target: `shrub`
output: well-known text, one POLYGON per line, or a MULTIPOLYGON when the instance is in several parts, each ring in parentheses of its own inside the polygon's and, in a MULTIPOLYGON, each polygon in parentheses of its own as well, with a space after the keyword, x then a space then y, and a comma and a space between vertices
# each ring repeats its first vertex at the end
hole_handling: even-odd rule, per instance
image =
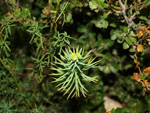
POLYGON ((6 113, 9 112, 40 112, 57 112, 62 113, 79 112, 105 112, 103 102, 103 98, 106 94, 120 101, 124 107, 122 109, 110 110, 111 113, 117 112, 121 113, 128 112, 150 112, 149 85, 150 87, 149 78, 150 71, 149 54, 150 37, 149 18, 149 0, 133 0, 129 1, 125 0, 65 0, 47 0, 49 1, 41 0, 34 1, 28 0, 21 1, 15 0, 0 0, 0 10, 1 8, 0 17, 0 80, 1 85, 0 90, 0 112, 6 113), (67 96, 62 96, 62 92, 69 95, 67 96))

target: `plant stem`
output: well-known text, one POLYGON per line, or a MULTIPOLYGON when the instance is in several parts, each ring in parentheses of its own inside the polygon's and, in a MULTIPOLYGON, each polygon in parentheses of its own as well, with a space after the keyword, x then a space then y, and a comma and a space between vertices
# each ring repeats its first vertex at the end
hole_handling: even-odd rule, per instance
MULTIPOLYGON (((13 76, 15 82, 17 86, 19 91, 24 98, 25 96, 23 92, 22 92, 21 88, 18 84, 14 71, 13 67, 14 66, 10 65, 11 69, 10 67, 11 73, 13 76)), ((30 105, 30 104, 26 98, 25 101, 28 106, 30 105)))
POLYGON ((37 81, 35 79, 35 86, 34 91, 34 95, 35 97, 37 86, 37 81))
MULTIPOLYGON (((18 84, 14 71, 12 64, 6 65, 6 64, 1 58, 0 56, 0 61, 4 67, 8 70, 10 74, 12 74, 15 82, 20 93, 24 98, 25 96, 20 87, 18 84)), ((25 100, 27 105, 29 106, 30 104, 26 98, 25 100)))
POLYGON ((61 0, 57 0, 57 2, 56 11, 54 12, 56 12, 52 21, 50 29, 50 34, 49 34, 50 36, 53 30, 54 24, 55 22, 56 24, 56 19, 59 7, 60 1, 61 0))

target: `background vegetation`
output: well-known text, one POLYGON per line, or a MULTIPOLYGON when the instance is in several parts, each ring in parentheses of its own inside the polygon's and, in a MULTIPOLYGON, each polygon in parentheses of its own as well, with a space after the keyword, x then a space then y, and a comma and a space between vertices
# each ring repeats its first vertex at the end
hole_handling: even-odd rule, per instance
POLYGON ((149 86, 150 63, 150 28, 149 30, 150 22, 150 0, 75 0, 0 0, 0 112, 3 113, 92 113, 90 112, 99 113, 107 112, 105 111, 103 101, 103 97, 106 95, 119 101, 123 105, 123 109, 112 110, 111 113, 145 113, 150 112, 149 86))

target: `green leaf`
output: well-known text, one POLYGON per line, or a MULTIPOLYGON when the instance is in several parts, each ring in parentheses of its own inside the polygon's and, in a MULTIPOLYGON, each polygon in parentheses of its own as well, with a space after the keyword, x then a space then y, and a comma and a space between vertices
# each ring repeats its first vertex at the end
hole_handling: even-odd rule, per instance
POLYGON ((132 45, 132 40, 128 37, 124 39, 126 40, 126 42, 130 45, 132 45))
POLYGON ((93 0, 89 2, 89 6, 93 11, 93 9, 97 9, 98 5, 96 1, 94 0, 93 0))
POLYGON ((110 40, 107 40, 107 46, 110 47, 114 44, 114 41, 110 40))
POLYGON ((148 0, 146 1, 146 5, 149 5, 150 3, 150 1, 148 0))
POLYGON ((101 7, 106 7, 104 3, 104 0, 100 0, 99 2, 101 7))
POLYGON ((119 68, 117 63, 113 62, 110 62, 110 69, 112 72, 116 74, 117 73, 119 68))
POLYGON ((17 17, 19 17, 21 12, 20 13, 20 9, 14 9, 14 11, 13 15, 17 17))
POLYGON ((82 25, 78 27, 77 30, 78 32, 83 33, 87 31, 86 27, 83 25, 82 25))
POLYGON ((99 34, 98 34, 97 38, 98 36, 98 41, 102 41, 102 36, 103 35, 99 34))
POLYGON ((104 58, 108 59, 108 61, 111 57, 111 55, 108 51, 105 55, 104 53, 104 58))
POLYGON ((66 22, 70 22, 72 19, 72 14, 70 13, 68 13, 66 20, 66 22))
POLYGON ((103 72, 107 74, 109 74, 111 71, 109 66, 108 65, 103 67, 103 72))
POLYGON ((111 36, 111 40, 116 40, 119 35, 119 34, 118 30, 116 30, 112 29, 110 33, 111 36))
POLYGON ((118 36, 118 35, 119 34, 115 33, 111 36, 111 40, 116 40, 118 36))
POLYGON ((140 13, 140 11, 136 11, 136 14, 139 15, 140 13))
POLYGON ((137 42, 137 39, 136 38, 130 38, 132 42, 135 42, 133 43, 137 42))
POLYGON ((110 112, 112 113, 116 113, 114 107, 110 112))
POLYGON ((104 24, 103 28, 107 28, 109 24, 108 21, 105 20, 103 26, 104 24))
POLYGON ((96 38, 96 33, 90 32, 88 35, 90 40, 91 39, 96 38))
POLYGON ((139 19, 146 21, 148 21, 148 19, 144 16, 140 16, 139 19))
POLYGON ((24 18, 32 16, 31 15, 29 9, 25 8, 22 7, 21 17, 24 18))
POLYGON ((129 46, 125 41, 123 44, 123 49, 128 49, 129 47, 129 46))
POLYGON ((109 22, 103 19, 99 20, 101 21, 96 21, 95 24, 96 27, 99 28, 107 28, 109 24, 107 23, 109 22))
POLYGON ((96 0, 100 2, 105 2, 105 0, 96 0))
POLYGON ((103 17, 105 20, 108 16, 107 13, 103 13, 103 17))
POLYGON ((136 36, 136 35, 132 30, 130 34, 130 35, 135 36, 136 36))
POLYGON ((132 48, 128 50, 131 52, 136 52, 136 50, 132 48))
POLYGON ((115 28, 117 25, 115 23, 111 23, 110 26, 115 28))
POLYGON ((128 32, 128 27, 124 27, 123 30, 124 32, 128 32))

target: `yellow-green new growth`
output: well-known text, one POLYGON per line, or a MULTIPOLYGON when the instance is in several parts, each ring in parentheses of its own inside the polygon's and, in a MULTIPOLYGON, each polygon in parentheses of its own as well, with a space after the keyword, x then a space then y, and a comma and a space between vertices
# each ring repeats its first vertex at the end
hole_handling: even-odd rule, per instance
POLYGON ((82 57, 80 53, 71 53, 70 55, 72 60, 75 60, 83 58, 82 57))
POLYGON ((75 53, 71 53, 71 55, 70 55, 72 60, 76 60, 77 59, 77 55, 76 57, 75 53))
POLYGON ((80 49, 78 48, 74 49, 73 47, 73 51, 69 48, 70 49, 66 49, 66 51, 63 51, 64 55, 60 54, 60 57, 61 59, 56 58, 56 61, 54 65, 53 63, 53 67, 52 69, 57 72, 50 74, 56 77, 55 78, 53 82, 57 82, 58 83, 57 87, 59 87, 58 90, 59 91, 64 92, 64 96, 66 94, 68 94, 68 98, 67 99, 71 97, 80 97, 81 93, 85 98, 86 96, 88 91, 85 87, 84 84, 88 82, 95 82, 97 81, 96 77, 91 77, 87 75, 85 75, 85 71, 90 69, 91 68, 95 68, 98 63, 98 61, 93 63, 94 59, 91 59, 89 63, 88 60, 90 56, 91 51, 90 51, 86 54, 84 54, 84 50, 82 48, 80 49))
POLYGON ((82 57, 80 53, 78 53, 76 54, 77 58, 81 59, 82 57))

